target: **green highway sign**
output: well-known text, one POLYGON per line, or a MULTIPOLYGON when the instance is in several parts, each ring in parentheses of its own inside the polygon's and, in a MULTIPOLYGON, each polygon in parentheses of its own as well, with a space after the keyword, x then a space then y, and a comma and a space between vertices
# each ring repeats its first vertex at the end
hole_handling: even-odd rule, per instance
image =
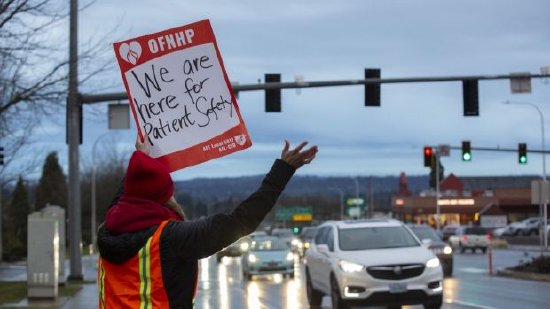
MULTIPOLYGON (((279 221, 294 221, 295 218, 299 220, 296 221, 304 221, 305 218, 312 219, 312 206, 294 206, 296 207, 275 208, 275 219, 279 221)), ((309 221, 311 220, 306 220, 309 221)))

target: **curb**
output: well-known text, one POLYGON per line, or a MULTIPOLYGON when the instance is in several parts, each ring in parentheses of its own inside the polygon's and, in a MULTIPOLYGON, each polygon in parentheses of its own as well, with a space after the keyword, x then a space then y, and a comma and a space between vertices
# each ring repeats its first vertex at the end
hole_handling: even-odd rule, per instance
POLYGON ((550 274, 543 274, 526 272, 510 270, 511 269, 500 269, 496 272, 498 276, 508 277, 527 280, 538 281, 550 282, 550 274))

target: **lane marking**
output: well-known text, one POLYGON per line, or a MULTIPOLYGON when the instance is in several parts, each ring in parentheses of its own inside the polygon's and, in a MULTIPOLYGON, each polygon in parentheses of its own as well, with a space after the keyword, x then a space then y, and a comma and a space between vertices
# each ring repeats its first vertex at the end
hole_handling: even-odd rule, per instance
POLYGON ((496 309, 498 308, 488 306, 480 305, 472 303, 462 301, 458 300, 447 299, 446 298, 445 303, 450 304, 456 304, 460 305, 465 306, 482 309, 496 309))

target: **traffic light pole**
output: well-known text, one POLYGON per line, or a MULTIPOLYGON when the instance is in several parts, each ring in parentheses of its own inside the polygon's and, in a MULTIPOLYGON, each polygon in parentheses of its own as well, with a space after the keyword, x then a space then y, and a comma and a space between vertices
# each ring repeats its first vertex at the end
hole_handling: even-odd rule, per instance
MULTIPOLYGON (((507 74, 503 75, 487 75, 465 76, 424 77, 394 78, 375 78, 346 80, 324 81, 309 81, 287 82, 275 82, 251 84, 238 84, 234 83, 232 87, 235 92, 252 91, 275 89, 317 88, 322 87, 347 86, 354 85, 389 84, 396 83, 408 83, 431 82, 444 82, 470 80, 489 80, 512 79, 519 77, 515 74, 507 74)), ((92 103, 97 103, 115 100, 127 100, 129 96, 124 92, 118 92, 116 93, 92 94, 81 94, 81 102, 89 104, 92 103)), ((527 74, 523 77, 532 78, 550 78, 550 74, 527 74)))

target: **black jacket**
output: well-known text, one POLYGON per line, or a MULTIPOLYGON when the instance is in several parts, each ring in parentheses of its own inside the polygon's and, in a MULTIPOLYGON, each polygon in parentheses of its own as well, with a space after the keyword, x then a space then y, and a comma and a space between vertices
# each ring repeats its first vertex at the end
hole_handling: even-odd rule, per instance
MULTIPOLYGON (((172 221, 168 223, 160 237, 160 250, 163 281, 168 296, 170 308, 193 308, 193 300, 194 286, 197 274, 197 260, 214 254, 244 236, 254 231, 265 217, 271 210, 279 196, 294 173, 296 169, 282 160, 276 160, 270 171, 263 180, 261 185, 257 190, 230 213, 226 214, 218 214, 197 220, 187 221, 172 221)), ((112 234, 102 225, 98 231, 98 246, 101 257, 106 260, 113 263, 121 263, 135 256, 158 226, 151 226, 150 228, 132 233, 112 234)))

